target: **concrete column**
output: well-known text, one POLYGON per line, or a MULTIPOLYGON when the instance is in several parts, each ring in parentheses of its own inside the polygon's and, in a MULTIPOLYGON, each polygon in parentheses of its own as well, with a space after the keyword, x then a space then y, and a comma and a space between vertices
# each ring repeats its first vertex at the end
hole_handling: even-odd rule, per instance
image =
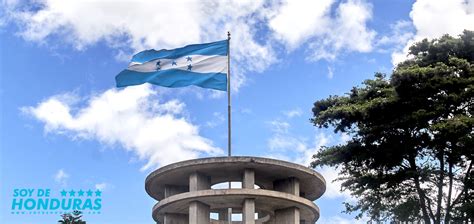
POLYGON ((170 185, 165 185, 164 193, 164 197, 166 198, 171 196, 174 195, 182 193, 190 191, 188 190, 190 189, 186 186, 170 185))
POLYGON ((300 213, 298 208, 294 207, 290 207, 288 208, 277 210, 275 212, 275 224, 300 224, 300 213))
POLYGON ((228 213, 227 218, 228 216, 227 222, 228 224, 232 224, 233 220, 232 222, 232 217, 233 211, 232 213, 232 208, 228 208, 228 213))
POLYGON ((245 169, 244 172, 242 184, 242 188, 245 189, 254 189, 255 181, 255 175, 254 170, 250 169, 245 169))
MULTIPOLYGON (((242 216, 243 224, 255 224, 255 200, 252 198, 246 198, 243 203, 242 216)), ((245 189, 254 189, 255 179, 255 175, 254 170, 250 169, 245 169, 244 171, 242 184, 242 188, 245 189)))
MULTIPOLYGON (((192 201, 189 205, 189 224, 210 224, 210 207, 202 202, 196 201, 192 201)), ((189 192, 209 189, 211 188, 210 183, 210 178, 203 174, 197 172, 190 174, 189 181, 189 192)))
POLYGON ((255 224, 255 199, 246 198, 244 200, 242 212, 242 218, 243 224, 255 224))
POLYGON ((228 210, 226 209, 227 210, 222 210, 218 212, 218 219, 221 221, 227 221, 228 219, 228 210))
POLYGON ((195 172, 191 174, 189 178, 189 192, 201 190, 211 189, 210 183, 210 179, 209 177, 197 172, 195 172))
POLYGON ((210 206, 201 202, 197 201, 191 201, 189 205, 189 224, 209 224, 210 222, 210 206))
POLYGON ((164 216, 164 223, 162 224, 187 224, 190 222, 188 222, 189 220, 188 215, 183 214, 171 213, 166 213, 164 216))
POLYGON ((298 196, 300 196, 300 192, 299 181, 297 178, 291 177, 291 178, 274 181, 273 186, 275 191, 284 192, 292 194, 298 196))
MULTIPOLYGON (((275 224, 300 224, 300 213, 298 208, 294 207, 284 208, 286 209, 275 210, 275 224)), ((280 180, 274 181, 273 186, 275 191, 285 192, 291 194, 298 196, 300 195, 299 179, 292 177, 291 178, 280 180)))

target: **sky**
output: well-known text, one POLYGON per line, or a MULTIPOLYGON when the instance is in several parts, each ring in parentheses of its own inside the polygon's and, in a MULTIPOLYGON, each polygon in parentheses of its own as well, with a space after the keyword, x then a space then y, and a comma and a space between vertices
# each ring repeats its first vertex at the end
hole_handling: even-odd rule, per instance
MULTIPOLYGON (((310 121, 314 101, 333 95, 342 95, 378 72, 389 74, 397 63, 407 58, 408 48, 412 43, 427 38, 436 38, 446 34, 457 36, 465 29, 474 30, 474 0, 372 0, 274 0, 221 1, 215 0, 196 1, 96 0, 71 1, 59 0, 2 0, 0 10, 0 224, 30 224, 55 223, 60 217, 56 214, 23 215, 10 213, 15 189, 49 189, 56 194, 62 190, 88 189, 101 191, 102 206, 100 214, 83 214, 88 223, 142 224, 153 223, 150 210, 156 202, 144 191, 144 180, 149 173, 164 165, 188 159, 227 155, 227 100, 225 92, 192 87, 172 88, 144 85, 116 89, 114 77, 127 66, 132 55, 146 49, 170 49, 190 44, 218 41, 227 38, 226 32, 231 31, 232 154, 238 156, 258 156, 280 159, 308 166, 319 147, 345 143, 349 136, 313 126, 310 121)), ((341 191, 339 182, 332 181, 339 175, 336 167, 316 168, 327 180, 327 192, 316 201, 321 211, 320 223, 365 223, 364 219, 355 221, 355 214, 345 214, 343 203, 356 200, 349 192, 341 191)))

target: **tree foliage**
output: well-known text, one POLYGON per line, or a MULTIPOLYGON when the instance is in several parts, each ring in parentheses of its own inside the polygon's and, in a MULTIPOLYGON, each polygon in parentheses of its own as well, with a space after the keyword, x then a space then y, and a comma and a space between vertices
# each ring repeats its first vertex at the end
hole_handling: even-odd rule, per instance
POLYGON ((474 94, 474 31, 465 31, 457 38, 446 35, 436 40, 424 40, 411 46, 409 53, 409 59, 396 66, 388 79, 384 74, 377 73, 374 79, 364 81, 362 87, 353 87, 351 91, 343 96, 330 96, 314 103, 312 123, 318 127, 333 127, 335 132, 349 133, 351 140, 344 144, 323 148, 314 157, 312 167, 327 165, 341 168, 340 177, 343 189, 349 191, 357 199, 356 203, 345 203, 347 212, 357 212, 358 217, 365 215, 376 221, 423 221, 427 223, 451 223, 474 222, 474 188, 472 163, 474 156, 473 126, 474 94))
POLYGON ((58 223, 65 224, 86 224, 86 222, 82 220, 82 212, 77 210, 70 213, 66 213, 61 215, 61 217, 62 219, 58 221, 58 223))

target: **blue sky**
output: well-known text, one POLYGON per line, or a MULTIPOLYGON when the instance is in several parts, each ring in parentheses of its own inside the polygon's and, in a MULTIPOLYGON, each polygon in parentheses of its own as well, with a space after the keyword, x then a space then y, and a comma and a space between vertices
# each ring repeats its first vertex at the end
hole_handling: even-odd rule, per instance
MULTIPOLYGON (((389 73, 395 64, 405 58, 410 43, 425 38, 435 38, 447 33, 457 36, 464 29, 474 29, 474 0, 425 0, 409 1, 395 0, 373 1, 364 0, 266 1, 120 1, 98 0, 79 1, 45 0, 25 1, 3 0, 0 15, 0 220, 4 224, 29 223, 55 223, 59 215, 12 215, 10 211, 13 188, 47 188, 57 192, 63 189, 99 189, 103 191, 102 214, 85 216, 88 223, 152 223, 151 209, 155 202, 144 192, 144 181, 148 173, 162 165, 186 159, 222 155, 226 152, 227 137, 225 93, 194 87, 175 89, 146 85, 116 89, 114 76, 126 67, 131 55, 145 49, 173 48, 191 44, 225 39, 227 30, 232 32, 231 51, 233 118, 233 154, 277 158, 307 165, 320 146, 343 143, 349 137, 311 126, 310 120, 313 101, 333 95, 343 94, 377 72, 389 73)), ((327 193, 315 202, 321 207, 321 223, 353 223, 354 214, 343 214, 342 202, 354 200, 348 192, 339 192, 340 184, 331 182, 338 175, 335 168, 318 168, 328 182, 327 193)))

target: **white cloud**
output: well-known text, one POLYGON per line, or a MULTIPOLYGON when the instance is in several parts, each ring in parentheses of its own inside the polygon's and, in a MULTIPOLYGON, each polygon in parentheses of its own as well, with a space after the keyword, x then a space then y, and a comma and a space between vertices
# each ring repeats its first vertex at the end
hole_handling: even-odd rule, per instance
POLYGON ((298 117, 302 115, 302 110, 299 108, 295 108, 295 109, 287 111, 284 111, 283 114, 287 117, 289 118, 298 117))
POLYGON ((314 138, 314 144, 309 145, 306 138, 293 135, 290 131, 291 124, 286 121, 280 120, 279 119, 268 122, 270 129, 273 134, 267 141, 267 145, 273 155, 269 156, 275 158, 280 158, 284 157, 285 159, 289 160, 308 166, 310 165, 312 156, 319 150, 321 146, 325 146, 329 144, 332 139, 332 136, 328 136, 321 132, 316 134, 314 138), (281 153, 291 152, 291 156, 285 156, 281 155, 281 153))
MULTIPOLYGON (((313 142, 308 142, 306 138, 296 136, 289 131, 291 126, 288 122, 280 120, 275 120, 268 123, 273 134, 267 141, 267 145, 269 149, 269 153, 264 156, 272 158, 295 162, 305 166, 309 166, 312 160, 312 157, 320 150, 322 146, 328 146, 338 144, 342 144, 346 142, 350 139, 350 136, 344 134, 340 135, 329 135, 320 131, 316 132, 312 141, 313 142)), ((317 171, 322 174, 326 180, 327 186, 326 192, 322 197, 331 199, 336 198, 343 198, 347 200, 354 200, 348 191, 341 192, 341 182, 334 179, 338 178, 340 169, 325 166, 316 168, 317 171)))
POLYGON ((307 58, 310 60, 318 60, 323 59, 330 60, 334 60, 339 53, 345 51, 349 52, 353 51, 358 52, 370 52, 373 47, 373 41, 376 35, 375 31, 367 27, 367 23, 372 17, 372 5, 362 0, 348 0, 347 2, 343 2, 337 7, 336 16, 332 21, 331 25, 324 34, 310 44, 310 48, 314 52, 307 58))
POLYGON ((325 33, 330 25, 330 19, 328 16, 331 6, 334 2, 334 0, 323 0, 319 1, 309 0, 305 0, 293 1, 285 0, 278 12, 276 16, 269 21, 270 28, 275 31, 277 38, 286 42, 289 48, 294 48, 300 45, 314 35, 325 33))
POLYGON ((279 133, 287 133, 290 126, 290 124, 288 122, 279 120, 274 120, 267 123, 269 124, 269 125, 272 131, 272 132, 279 133))
POLYGON ((414 34, 412 33, 413 27, 414 29, 413 25, 410 21, 404 20, 400 20, 395 22, 395 23, 390 25, 391 31, 392 32, 388 35, 382 36, 382 37, 378 39, 376 45, 381 46, 388 45, 392 45, 399 48, 400 46, 403 47, 406 42, 412 38, 414 34))
POLYGON ((109 0, 64 2, 60 0, 45 0, 40 2, 41 10, 17 12, 14 16, 24 22, 25 28, 21 34, 28 40, 43 40, 49 36, 63 32, 70 34, 72 43, 79 49, 103 39, 113 44, 119 44, 118 40, 114 39, 124 33, 130 35, 129 44, 135 49, 154 46, 174 46, 184 44, 190 41, 198 41, 201 37, 199 20, 200 14, 198 2, 162 1, 139 1, 132 4, 128 1, 115 1, 109 0))
POLYGON ((212 120, 206 122, 205 125, 206 126, 212 128, 213 128, 220 125, 224 123, 225 119, 224 115, 222 113, 218 112, 215 112, 214 111, 212 120))
POLYGON ((333 137, 325 134, 321 132, 322 133, 318 133, 315 135, 313 145, 309 147, 306 147, 306 150, 304 150, 296 161, 304 165, 309 166, 312 160, 312 156, 318 152, 322 146, 328 146, 332 140, 333 137))
POLYGON ((308 149, 307 148, 305 143, 303 139, 301 139, 291 136, 287 135, 283 133, 279 133, 274 135, 269 139, 268 138, 267 144, 270 150, 275 151, 285 151, 294 150, 299 153, 303 152, 308 149))
POLYGON ((428 37, 437 37, 447 33, 450 34, 460 34, 465 29, 474 29, 474 0, 453 0, 449 1, 439 0, 419 0, 414 3, 410 16, 413 20, 413 23, 417 30, 417 38, 428 37))
POLYGON ((339 181, 334 181, 337 179, 339 175, 340 169, 333 167, 329 167, 325 166, 325 167, 318 168, 316 169, 326 180, 327 186, 326 191, 323 196, 323 198, 327 198, 331 199, 338 198, 342 198, 346 199, 353 200, 353 198, 348 191, 342 191, 341 193, 341 182, 339 181))
POLYGON ((372 6, 364 0, 350 0, 340 3, 334 7, 337 2, 333 0, 311 1, 313 0, 297 1, 292 1, 286 0, 269 21, 269 26, 274 32, 277 39, 283 41, 288 49, 291 50, 300 46, 306 42, 310 43, 310 52, 309 60, 316 61, 321 59, 332 60, 342 51, 368 52, 372 50, 372 42, 377 32, 367 28, 367 23, 372 17, 372 6), (331 9, 332 7, 337 8, 333 17, 331 9))
POLYGON ((67 181, 69 178, 71 176, 62 169, 59 169, 54 176, 54 178, 55 182, 63 186, 65 186, 67 183, 67 181))
POLYGON ((406 59, 407 57, 408 49, 412 44, 425 38, 438 38, 445 34, 448 34, 454 36, 461 34, 464 29, 474 30, 474 0, 452 0, 448 1, 442 0, 417 0, 413 5, 410 15, 414 26, 416 30, 414 37, 407 41, 403 50, 398 50, 392 54, 392 63, 396 64, 406 59))
MULTIPOLYGON (((308 144, 300 138, 289 135, 277 134, 271 137, 268 141, 268 146, 270 149, 270 153, 267 157, 291 161, 301 164, 305 166, 309 166, 312 160, 312 156, 318 152, 321 146, 329 146, 333 140, 333 136, 328 136, 323 133, 319 133, 314 136, 314 140, 313 144, 308 144)), ((338 177, 339 169, 332 167, 319 167, 316 169, 326 180, 327 187, 323 197, 326 198, 340 198, 351 199, 352 197, 348 191, 341 192, 341 181, 334 181, 338 177)))
POLYGON ((105 182, 101 182, 103 183, 99 183, 95 184, 95 189, 102 191, 103 191, 111 187, 111 185, 105 182))
POLYGON ((330 66, 327 67, 328 71, 327 77, 330 79, 332 79, 334 75, 334 68, 330 66))
POLYGON ((87 99, 84 105, 70 94, 65 94, 51 97, 41 102, 36 107, 23 107, 22 111, 33 116, 44 124, 45 131, 55 133, 67 135, 74 139, 94 139, 107 145, 120 145, 125 149, 134 153, 139 159, 148 161, 142 170, 186 159, 196 158, 203 153, 212 155, 223 152, 218 148, 214 147, 212 141, 199 135, 198 127, 190 123, 183 115, 185 107, 184 103, 174 100, 162 103, 156 96, 157 92, 148 85, 140 86, 128 87, 121 90, 111 89, 87 99))

